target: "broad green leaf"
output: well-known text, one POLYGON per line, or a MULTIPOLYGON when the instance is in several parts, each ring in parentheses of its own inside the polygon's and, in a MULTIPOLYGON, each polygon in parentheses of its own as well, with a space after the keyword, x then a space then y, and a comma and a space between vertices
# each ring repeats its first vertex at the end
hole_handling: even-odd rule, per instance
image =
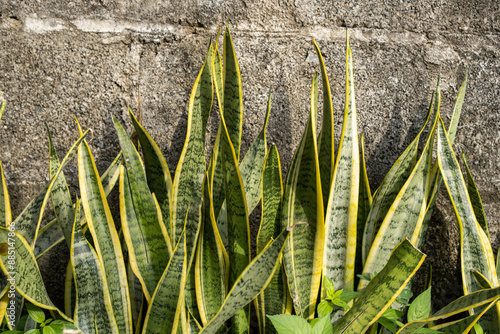
POLYGON ((431 114, 435 107, 435 93, 433 93, 427 115, 426 119, 418 134, 399 157, 386 175, 373 197, 372 205, 364 228, 362 246, 362 257, 364 265, 377 233, 397 195, 407 180, 415 166, 417 158, 417 152, 420 138, 429 121, 431 114))
POLYGON ((318 149, 319 165, 323 197, 323 202, 325 206, 325 212, 328 201, 335 163, 334 152, 334 137, 333 114, 333 106, 332 102, 331 91, 323 57, 316 41, 313 38, 312 43, 319 60, 322 80, 323 100, 322 126, 318 140, 318 149))
MULTIPOLYGON (((52 203, 56 217, 69 249, 71 242, 71 237, 74 214, 73 204, 68 186, 63 171, 61 171, 56 179, 51 192, 52 203)), ((46 125, 49 142, 49 153, 50 157, 49 162, 49 166, 50 178, 52 179, 59 168, 60 162, 56 151, 54 147, 51 134, 47 124, 46 125)))
MULTIPOLYGON (((460 232, 460 242, 461 266, 464 294, 467 294, 480 289, 481 287, 474 278, 472 271, 473 269, 478 271, 495 287, 499 285, 492 248, 488 236, 476 219, 473 206, 470 200, 463 176, 452 148, 451 143, 445 131, 441 119, 438 126, 438 143, 437 147, 439 168, 454 208, 458 223, 460 232)), ((490 313, 479 321, 481 325, 487 332, 494 332, 499 330, 499 324, 500 308, 497 304, 496 312, 490 313)))
MULTIPOLYGON (((280 216, 283 191, 280 160, 277 148, 273 144, 268 153, 264 165, 261 188, 262 204, 261 222, 257 237, 257 253, 259 253, 269 241, 279 235, 281 227, 280 216)), ((277 333, 272 325, 270 319, 265 315, 283 314, 286 310, 286 302, 288 293, 286 283, 286 278, 283 266, 280 265, 264 292, 260 294, 257 300, 257 304, 259 308, 258 317, 262 333, 277 333)))
POLYGON ((497 301, 500 296, 500 287, 490 289, 480 290, 461 297, 450 303, 427 319, 419 320, 408 323, 397 332, 397 334, 409 334, 424 326, 430 322, 440 320, 465 312, 470 311, 471 309, 480 307, 497 301))
MULTIPOLYGON (((392 250, 402 238, 408 238, 412 243, 416 242, 420 234, 423 221, 425 217, 425 212, 427 205, 428 192, 430 191, 430 175, 433 143, 437 120, 436 118, 421 156, 410 175, 396 197, 383 221, 379 230, 374 240, 363 269, 363 275, 379 272, 383 267, 388 259, 392 250)), ((366 281, 361 280, 357 290, 361 289, 366 285, 366 281)), ((439 111, 440 110, 436 110, 436 115, 439 111)))
POLYGON ((213 104, 212 65, 213 46, 210 44, 206 58, 194 84, 189 101, 187 131, 186 138, 176 170, 172 190, 171 222, 170 235, 173 245, 177 244, 181 233, 183 232, 186 212, 188 212, 187 226, 185 228, 185 236, 188 260, 188 267, 190 267, 194 252, 195 241, 198 235, 201 218, 202 185, 206 167, 205 156, 205 133, 209 114, 213 104))
POLYGON ((25 305, 29 315, 35 322, 40 323, 44 322, 45 320, 45 314, 41 308, 35 305, 30 303, 26 303, 26 305, 25 305))
MULTIPOLYGON (((64 318, 69 320, 51 301, 44 286, 42 277, 37 264, 30 245, 22 235, 16 231, 13 231, 14 227, 11 223, 12 230, 4 227, 0 227, 0 246, 1 250, 0 257, 0 266, 3 273, 8 276, 9 284, 13 283, 17 292, 24 298, 31 303, 41 308, 56 311, 64 318)), ((15 302, 20 302, 22 308, 22 299, 15 302)))
MULTIPOLYGON (((54 219, 43 227, 39 229, 36 242, 34 248, 34 253, 37 259, 48 252, 51 249, 65 240, 63 233, 57 219, 54 219)), ((122 153, 120 152, 115 159, 101 177, 101 182, 106 196, 108 196, 112 189, 113 189, 119 178, 119 168, 123 161, 122 153)), ((83 217, 81 221, 82 226, 87 223, 83 217)))
POLYGON ((473 178, 466 160, 464 153, 462 153, 462 159, 465 167, 467 178, 467 189, 469 196, 474 212, 476 218, 479 224, 488 237, 490 237, 488 226, 486 219, 486 217, 479 192, 473 178))
MULTIPOLYGON (((373 201, 366 169, 364 142, 364 135, 362 132, 360 139, 360 167, 359 186, 358 205, 356 235, 356 249, 355 272, 356 273, 362 272, 363 266, 363 260, 362 256, 363 248, 362 249, 364 232, 367 219, 370 212, 373 201)), ((357 286, 359 282, 357 275, 354 279, 354 286, 357 286)))
POLYGON ((120 167, 120 213, 123 232, 129 254, 132 269, 141 282, 148 303, 168 262, 169 258, 167 243, 162 232, 155 202, 150 192, 140 156, 117 119, 113 115, 113 120, 125 160, 125 167, 120 167))
POLYGON ((129 114, 138 137, 143 155, 145 171, 146 172, 147 184, 151 192, 154 193, 160 205, 163 221, 165 223, 168 233, 171 234, 170 227, 170 206, 172 187, 172 182, 169 168, 160 149, 149 133, 146 130, 137 120, 131 109, 129 109, 129 114))
POLYGON ((414 299, 414 300, 410 305, 408 311, 407 317, 409 322, 423 319, 428 318, 431 314, 432 305, 431 304, 431 287, 427 289, 414 299))
POLYGON ((325 234, 321 185, 316 139, 317 95, 318 75, 315 73, 311 93, 311 110, 308 121, 286 177, 281 219, 282 228, 286 228, 299 225, 293 229, 285 246, 283 254, 288 283, 296 313, 305 318, 310 318, 314 316, 316 302, 320 286, 325 234))
POLYGON ((73 157, 81 143, 89 132, 89 129, 84 133, 80 133, 80 137, 72 146, 60 164, 51 181, 45 185, 45 186, 25 208, 12 224, 14 224, 16 232, 23 236, 30 245, 32 249, 36 241, 39 228, 42 219, 46 204, 50 195, 52 188, 56 182, 59 174, 62 170, 73 157))
POLYGON ((314 325, 312 329, 312 334, 331 334, 333 331, 333 327, 329 316, 325 316, 325 317, 320 318, 314 325))
POLYGON ((211 192, 208 183, 208 174, 204 180, 204 184, 203 189, 204 193, 203 208, 202 212, 203 216, 199 240, 198 239, 195 267, 195 282, 198 308, 203 326, 215 316, 222 305, 228 290, 228 286, 229 260, 218 232, 213 210, 211 192))
POLYGON ((200 333, 207 334, 215 334, 221 326, 239 310, 252 301, 267 286, 279 264, 279 257, 289 233, 288 230, 284 230, 277 238, 269 243, 251 262, 245 269, 234 283, 217 315, 202 329, 200 333))
POLYGON ((308 322, 304 319, 298 316, 285 314, 280 314, 282 315, 267 316, 271 319, 272 323, 279 334, 312 334, 312 329, 308 322))
POLYGON ((72 324, 72 323, 62 320, 55 320, 50 323, 50 327, 54 329, 58 333, 62 333, 63 331, 63 329, 75 329, 73 330, 79 329, 72 324))
POLYGON ((188 263, 185 233, 181 233, 181 237, 153 295, 147 311, 142 334, 151 334, 176 333, 180 323, 180 315, 183 308, 185 287, 187 276, 187 261, 188 263))
POLYGON ((80 206, 77 199, 75 218, 73 227, 70 252, 73 275, 75 282, 76 298, 74 318, 75 324, 85 333, 118 333, 117 323, 114 317, 105 277, 104 277, 101 264, 95 251, 85 238, 81 229, 80 222, 80 206))
POLYGON ((352 56, 351 50, 347 40, 346 59, 346 87, 345 108, 342 133, 327 207, 326 211, 325 224, 326 231, 323 260, 323 275, 329 278, 333 283, 336 289, 343 289, 354 290, 355 265, 356 253, 358 200, 359 192, 360 166, 355 99, 352 56))
POLYGON ((334 327, 333 333, 339 333, 342 331, 346 334, 361 334, 366 332, 391 305, 424 261, 425 255, 411 245, 409 240, 405 239, 395 248, 385 266, 369 283, 351 308, 346 314, 334 327))
POLYGON ((81 198, 82 204, 86 219, 102 269, 109 294, 114 315, 120 333, 132 333, 132 321, 127 279, 124 261, 118 235, 115 226, 99 176, 88 144, 84 141, 78 149, 78 161, 79 179, 81 198))

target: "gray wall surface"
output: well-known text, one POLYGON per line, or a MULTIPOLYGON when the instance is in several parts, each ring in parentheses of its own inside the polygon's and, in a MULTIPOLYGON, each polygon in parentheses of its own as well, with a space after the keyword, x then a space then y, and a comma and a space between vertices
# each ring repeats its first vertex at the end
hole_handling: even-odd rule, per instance
MULTIPOLYGON (((311 40, 317 39, 324 56, 330 80, 335 110, 335 138, 338 146, 342 123, 345 75, 345 26, 349 27, 353 56, 359 131, 365 133, 366 160, 372 191, 376 189, 393 163, 415 136, 424 119, 432 90, 441 74, 442 103, 441 112, 447 123, 467 67, 469 71, 469 82, 460 124, 454 147, 456 152, 465 152, 484 202, 495 252, 498 247, 500 222, 500 106, 500 4, 497 0, 365 1, 292 1, 126 0, 74 1, 58 0, 30 1, 0 0, 0 90, 4 92, 8 105, 0 127, 0 152, 15 217, 40 189, 48 178, 48 142, 43 123, 47 122, 52 131, 58 153, 63 155, 78 135, 72 115, 76 115, 83 127, 93 129, 93 138, 90 144, 100 172, 104 171, 119 150, 110 114, 116 115, 131 130, 126 106, 136 107, 140 91, 143 123, 157 141, 173 173, 184 142, 189 94, 211 38, 215 38, 219 26, 229 23, 242 74, 244 103, 243 154, 262 127, 268 89, 272 86, 273 100, 267 139, 277 145, 286 171, 308 117, 310 86, 314 72, 319 70, 311 40)), ((424 249, 433 268, 435 304, 438 308, 461 292, 458 228, 446 191, 442 188, 424 249)), ((64 245, 54 250, 54 255, 40 261, 52 297, 59 306, 63 303, 60 289, 67 251, 64 245)), ((74 161, 66 172, 73 194, 77 193, 77 171, 74 161)), ((214 111, 209 124, 210 140, 214 141, 217 116, 214 111)))

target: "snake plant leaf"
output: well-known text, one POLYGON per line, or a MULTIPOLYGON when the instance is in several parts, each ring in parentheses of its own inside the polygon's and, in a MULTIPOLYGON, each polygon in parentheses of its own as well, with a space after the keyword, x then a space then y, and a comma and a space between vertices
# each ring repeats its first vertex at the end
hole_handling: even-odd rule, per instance
MULTIPOLYGON (((133 185, 131 178, 122 165, 120 173, 120 212, 123 232, 128 251, 131 267, 134 273, 138 278, 141 283, 147 301, 150 302, 151 297, 164 270, 169 260, 169 255, 166 241, 160 227, 155 204, 143 178, 140 183, 136 178, 133 185)), ((139 161, 137 166, 132 163, 127 163, 128 169, 142 168, 139 161)))
MULTIPOLYGON (((268 153, 264 165, 261 188, 262 204, 261 222, 257 237, 257 253, 260 253, 268 242, 279 235, 281 226, 280 218, 283 189, 281 171, 281 165, 279 155, 277 148, 273 144, 268 153)), ((286 277, 282 265, 276 271, 264 292, 259 295, 257 299, 258 311, 258 317, 262 334, 277 333, 270 319, 265 315, 285 314, 288 294, 286 283, 286 277)))
POLYGON ((365 333, 392 304, 422 264, 426 256, 413 246, 408 239, 404 239, 393 251, 387 263, 384 267, 368 284, 351 308, 334 327, 333 333, 358 334, 365 333))
MULTIPOLYGON (((57 219, 57 218, 51 221, 43 227, 39 229, 36 242, 34 246, 34 253, 37 259, 45 254, 54 247, 65 240, 65 238, 57 219)), ((119 166, 122 164, 123 158, 121 151, 101 177, 101 182, 106 195, 107 197, 112 190, 119 179, 119 166)), ((82 226, 87 223, 83 217, 81 221, 82 226)))
POLYGON ((497 288, 480 290, 470 293, 455 300, 447 305, 427 319, 419 320, 407 323, 401 328, 399 330, 396 334, 410 334, 426 325, 427 323, 443 319, 483 306, 497 301, 500 296, 500 287, 497 288))
POLYGON ((142 333, 152 334, 177 333, 180 322, 181 309, 183 309, 185 287, 187 276, 187 266, 188 258, 185 233, 183 231, 177 244, 173 254, 159 282, 153 295, 147 311, 142 333))
POLYGON ((26 239, 19 233, 8 228, 0 227, 0 246, 1 250, 0 257, 0 266, 2 271, 8 278, 9 282, 13 283, 17 292, 24 298, 33 304, 42 308, 58 312, 60 316, 69 321, 71 320, 53 304, 48 295, 44 285, 43 280, 30 245, 26 239), (14 255, 14 261, 12 261, 12 255, 14 255))
MULTIPOLYGON (((132 269, 143 285, 144 292, 148 303, 169 260, 167 243, 161 228, 155 202, 150 192, 146 178, 146 174, 143 168, 141 159, 133 144, 129 139, 125 131, 116 118, 112 116, 125 160, 126 172, 124 166, 120 167, 120 212, 123 232, 129 253, 132 269)), ((142 135, 137 132, 140 139, 142 135)))
MULTIPOLYGON (((362 251, 362 247, 365 225, 369 215, 373 201, 368 178, 365 160, 364 137, 364 133, 362 133, 360 139, 360 169, 359 184, 358 207, 357 217, 356 250, 355 273, 358 273, 362 272, 363 266, 362 251)), ((356 275, 354 285, 357 286, 359 279, 356 275)))
POLYGON ((482 289, 488 289, 493 288, 492 284, 490 282, 482 273, 478 271, 473 269, 472 272, 473 275, 476 281, 482 289))
MULTIPOLYGON (((433 110, 435 109, 435 101, 436 93, 433 92, 425 122, 414 139, 399 157, 386 175, 373 197, 372 206, 367 219, 363 234, 362 249, 362 259, 364 265, 374 239, 382 223, 399 192, 407 180, 415 166, 417 159, 417 152, 420 138, 428 123, 433 110)), ((436 104, 439 102, 436 98, 436 104)))
POLYGON ((12 221, 12 216, 9 196, 6 182, 1 161, 0 164, 0 173, 1 177, 0 194, 0 227, 7 227, 12 221))
POLYGON ((38 234, 37 241, 34 246, 34 254, 37 259, 46 253, 51 249, 57 245, 65 240, 65 236, 57 219, 55 219, 40 229, 38 234))
POLYGON ((143 294, 143 290, 141 282, 132 270, 130 262, 127 262, 127 274, 128 280, 129 292, 131 303, 131 311, 133 323, 134 333, 141 332, 137 329, 142 327, 142 314, 145 303, 145 298, 143 294))
POLYGON ((202 195, 201 190, 206 167, 205 156, 205 134, 208 118, 213 102, 212 68, 212 58, 213 48, 210 44, 206 58, 192 89, 189 103, 187 133, 185 142, 175 174, 172 191, 171 222, 171 237, 174 245, 177 243, 184 228, 185 214, 189 207, 189 217, 187 221, 185 236, 189 263, 189 268, 193 258, 195 241, 198 235, 201 217, 201 211, 202 195))
POLYGON ((281 218, 282 228, 301 225, 293 229, 284 249, 283 255, 289 287, 296 313, 305 318, 310 318, 314 316, 316 302, 320 287, 321 271, 325 234, 321 185, 316 139, 316 131, 317 93, 318 77, 317 72, 314 77, 311 93, 311 111, 308 121, 286 177, 281 218))
POLYGON ((336 289, 354 290, 357 222, 360 170, 359 148, 356 115, 352 54, 347 40, 346 59, 346 87, 345 108, 342 133, 332 183, 326 212, 325 223, 326 232, 323 261, 323 275, 329 278, 333 283, 336 289))
POLYGON ((207 324, 209 320, 215 316, 222 305, 228 290, 229 259, 221 239, 218 232, 213 210, 211 192, 209 185, 208 175, 205 176, 203 189, 204 193, 203 206, 203 217, 199 240, 198 239, 195 267, 195 282, 197 301, 200 317, 203 325, 207 324))
MULTIPOLYGON (((419 237, 427 206, 427 200, 430 189, 430 175, 432 155, 432 148, 437 125, 437 117, 434 122, 422 154, 410 175, 396 197, 381 225, 381 226, 374 240, 363 269, 363 275, 368 276, 381 270, 388 259, 391 251, 391 247, 395 247, 400 239, 409 238, 412 243, 415 243, 419 237), (400 223, 405 221, 405 225, 400 223)), ((361 280, 358 289, 362 289, 366 285, 366 281, 361 280)), ((438 114, 439 110, 438 108, 435 113, 438 114)))
POLYGON ((222 70, 223 86, 223 103, 221 111, 223 115, 229 137, 235 151, 238 163, 239 162, 240 154, 243 119, 243 103, 241 77, 240 70, 233 44, 231 38, 229 27, 227 26, 224 34, 223 51, 223 66, 222 70))
POLYGON ((219 107, 220 110, 224 110, 224 84, 222 72, 222 65, 221 58, 218 46, 218 42, 220 33, 220 29, 219 29, 216 40, 214 49, 213 58, 212 73, 214 85, 219 107))
POLYGON ((15 224, 16 232, 22 235, 31 246, 32 249, 36 241, 38 232, 46 205, 52 189, 56 181, 58 176, 62 170, 72 158, 76 152, 80 144, 88 134, 89 130, 84 133, 80 133, 80 137, 71 147, 64 158, 61 162, 59 167, 50 182, 45 185, 45 186, 25 208, 12 224, 15 224))
POLYGON ((78 166, 80 191, 82 204, 86 219, 94 244, 95 250, 101 263, 105 280, 110 297, 113 313, 117 323, 120 333, 132 333, 132 321, 127 279, 125 265, 118 235, 97 170, 93 157, 88 144, 84 141, 78 149, 78 166))
POLYGON ((239 310, 249 303, 260 293, 265 289, 272 277, 279 263, 279 258, 289 233, 285 228, 275 240, 270 241, 266 247, 254 258, 237 279, 228 294, 222 306, 215 317, 200 331, 200 334, 213 334, 217 332, 221 326, 239 310))
POLYGON ((169 257, 173 254, 173 249, 171 243, 171 239, 166 226, 167 224, 163 222, 162 213, 160 205, 157 200, 155 194, 153 193, 152 195, 154 202, 156 206, 157 215, 159 220, 159 223, 164 239, 166 242, 167 249, 169 257))
POLYGON ((3 92, 0 92, 0 121, 2 117, 6 107, 6 101, 3 97, 3 92))
MULTIPOLYGON (((436 161, 431 171, 432 189, 429 196, 428 205, 426 211, 426 215, 423 222, 420 235, 415 246, 420 247, 424 242, 427 229, 435 206, 437 195, 442 184, 442 176, 439 171, 438 162, 436 161)), ((451 118, 450 124, 448 130, 448 138, 450 139, 450 143, 453 144, 456 133, 465 95, 468 74, 468 70, 467 70, 456 101, 451 118)))
MULTIPOLYGON (((494 257, 489 238, 479 223, 474 213, 474 209, 469 196, 465 182, 452 147, 441 120, 438 127, 438 134, 437 147, 439 168, 454 208, 458 223, 460 232, 461 271, 462 275, 464 295, 480 289, 481 287, 473 276, 472 269, 477 270, 495 287, 499 286, 494 257)), ((488 313, 489 316, 482 317, 479 321, 482 327, 488 332, 495 332, 499 330, 500 326, 499 321, 500 311, 500 307, 497 305, 495 314, 488 313)))
POLYGON ((95 251, 85 238, 80 225, 80 206, 77 199, 77 202, 72 234, 70 253, 72 266, 73 276, 75 280, 76 301, 75 305, 74 322, 77 327, 85 333, 119 333, 116 321, 114 317, 111 302, 101 264, 95 251))
POLYGON ((169 167, 157 144, 143 126, 138 121, 130 108, 129 109, 129 114, 138 137, 144 160, 144 165, 146 174, 147 184, 151 192, 154 193, 161 207, 162 217, 163 222, 166 223, 168 234, 171 234, 170 227, 170 206, 172 187, 172 182, 169 167))
POLYGON ((467 189, 469 196, 474 212, 476 218, 479 224, 489 238, 490 238, 490 235, 486 218, 480 195, 471 173, 465 157, 464 153, 462 153, 462 159, 465 167, 467 178, 467 189))
POLYGON ((327 205, 332 178, 335 164, 334 151, 334 137, 333 114, 333 107, 330 86, 323 57, 316 41, 313 39, 312 43, 319 60, 322 80, 323 96, 323 113, 322 126, 318 141, 318 154, 320 166, 320 172, 323 196, 323 202, 325 206, 327 205))
MULTIPOLYGON (((248 212, 251 213, 260 201, 261 195, 260 189, 263 166, 267 151, 267 147, 266 130, 269 118, 271 107, 271 89, 269 93, 266 113, 263 128, 250 147, 239 166, 240 171, 245 191, 248 212)), ((223 242, 227 244, 227 210, 226 203, 224 202, 219 213, 217 221, 218 228, 222 238, 223 242)))
POLYGON ((450 322, 452 323, 446 323, 431 327, 432 329, 437 330, 442 333, 447 334, 454 334, 458 333, 465 334, 470 333, 475 324, 500 301, 500 297, 494 300, 485 307, 483 307, 482 311, 458 321, 450 322))
MULTIPOLYGON (((222 114, 221 123, 222 127, 221 138, 222 167, 224 179, 224 187, 226 200, 228 224, 228 255, 230 263, 229 285, 235 284, 237 279, 250 262, 251 253, 250 248, 250 232, 248 214, 245 192, 242 179, 238 165, 238 160, 231 141, 228 130, 225 123, 225 119, 222 114)), ((249 323, 249 306, 247 306, 237 312, 233 319, 231 329, 231 333, 243 333, 248 331, 249 323)))
MULTIPOLYGON (((51 195, 53 207, 56 217, 68 246, 70 248, 72 228, 74 217, 74 210, 70 192, 63 171, 61 171, 58 176, 52 188, 51 195)), ((49 141, 49 153, 50 157, 49 162, 49 166, 50 178, 52 179, 60 166, 60 162, 56 150, 55 150, 51 134, 49 127, 45 123, 49 141)))
POLYGON ((65 310, 65 314, 69 317, 73 318, 74 314, 73 313, 76 303, 76 296, 74 282, 73 269, 73 265, 70 259, 66 267, 65 282, 64 298, 65 310))

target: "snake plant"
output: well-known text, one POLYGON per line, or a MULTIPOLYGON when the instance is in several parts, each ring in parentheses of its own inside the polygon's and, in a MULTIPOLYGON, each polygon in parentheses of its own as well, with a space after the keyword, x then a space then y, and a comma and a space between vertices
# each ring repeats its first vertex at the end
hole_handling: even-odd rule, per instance
POLYGON ((461 244, 465 296, 432 316, 412 316, 409 324, 401 324, 400 333, 436 329, 432 322, 466 310, 472 313, 466 320, 438 328, 471 328, 478 321, 487 330, 498 328, 498 279, 488 238, 488 232, 478 193, 472 180, 467 188, 456 165, 451 147, 456 132, 465 92, 465 80, 455 106, 449 128, 445 129, 441 121, 439 83, 433 95, 426 120, 415 138, 396 161, 374 194, 370 190, 364 157, 364 136, 358 137, 353 57, 347 38, 346 57, 346 90, 342 132, 338 151, 334 153, 332 96, 326 66, 318 44, 313 39, 313 47, 319 58, 319 73, 313 75, 307 123, 283 183, 278 146, 267 147, 266 131, 271 111, 271 94, 270 90, 262 129, 244 156, 240 153, 243 121, 242 78, 228 27, 223 34, 222 51, 217 42, 211 43, 190 94, 185 142, 173 176, 159 147, 130 108, 129 113, 133 134, 127 134, 122 119, 111 117, 122 150, 106 171, 100 176, 85 134, 78 123, 80 136, 63 160, 59 160, 49 131, 49 183, 13 222, 3 170, 0 197, 0 319, 8 319, 7 306, 14 299, 16 316, 7 325, 15 330, 25 300, 68 321, 85 333, 250 333, 250 305, 256 306, 260 333, 276 333, 274 314, 297 315, 305 329, 313 332, 322 326, 333 333, 375 333, 385 316, 403 308, 398 298, 426 257, 420 250, 443 178, 456 209, 463 236, 461 244), (60 311, 48 298, 36 260, 62 241, 71 249, 66 280, 65 311, 60 311), (318 303, 333 296, 328 291, 359 291, 331 308, 330 317, 308 323, 315 317, 318 303), (79 194, 73 198, 62 170, 76 153, 78 162, 79 194), (208 119, 218 109, 219 125, 216 139, 208 161, 205 143, 208 119), (256 255, 252 258, 249 216, 261 202, 261 221, 256 241, 256 255), (9 247, 14 247, 18 276, 13 299, 9 299, 9 247), (119 191, 120 225, 111 214, 108 196, 117 185, 119 191), (48 198, 52 201, 56 218, 44 226, 40 225, 48 198), (320 76, 323 95, 322 128, 317 128, 320 76), (428 134, 422 152, 418 157, 418 145, 428 127, 428 134), (436 139, 438 154, 437 162, 431 158, 436 139))

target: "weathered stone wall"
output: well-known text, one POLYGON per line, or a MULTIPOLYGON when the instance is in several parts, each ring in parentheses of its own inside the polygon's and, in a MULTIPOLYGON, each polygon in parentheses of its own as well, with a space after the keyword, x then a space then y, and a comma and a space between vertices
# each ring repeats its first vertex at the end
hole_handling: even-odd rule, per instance
MULTIPOLYGON (((136 106, 140 91, 143 122, 161 148, 173 173, 183 144, 189 94, 210 40, 214 38, 218 27, 229 21, 242 73, 244 102, 243 153, 263 125, 267 91, 272 87, 273 102, 267 138, 279 148, 285 171, 297 145, 308 115, 310 85, 314 71, 320 70, 310 39, 316 38, 324 55, 330 79, 335 109, 335 138, 340 137, 343 108, 345 73, 345 26, 349 27, 354 61, 359 130, 365 132, 366 159, 371 186, 374 191, 394 161, 415 136, 424 119, 430 96, 440 73, 444 121, 448 120, 467 66, 469 70, 469 83, 455 148, 456 152, 464 151, 472 166, 490 224, 493 246, 497 250, 500 224, 500 107, 500 4, 497 0, 367 1, 285 1, 131 0, 70 1, 62 0, 28 1, 0 0, 0 87, 9 103, 0 128, 0 155, 16 216, 42 187, 48 176, 47 138, 43 122, 47 122, 53 132, 58 152, 62 155, 78 135, 72 115, 77 116, 82 126, 94 130, 91 145, 99 171, 104 171, 119 150, 111 118, 112 113, 129 126, 126 105, 136 106)), ((446 195, 442 189, 424 250, 434 268, 434 282, 437 307, 460 292, 458 233, 453 212, 446 195)), ((64 263, 53 256, 41 262, 50 286, 60 286, 64 263)), ((77 172, 74 163, 66 172, 73 193, 77 192, 77 172)), ((211 119, 212 140, 217 119, 215 115, 211 119)), ((61 304, 63 299, 51 290, 56 303, 61 304)), ((55 250, 55 255, 67 252, 63 245, 55 250)))

